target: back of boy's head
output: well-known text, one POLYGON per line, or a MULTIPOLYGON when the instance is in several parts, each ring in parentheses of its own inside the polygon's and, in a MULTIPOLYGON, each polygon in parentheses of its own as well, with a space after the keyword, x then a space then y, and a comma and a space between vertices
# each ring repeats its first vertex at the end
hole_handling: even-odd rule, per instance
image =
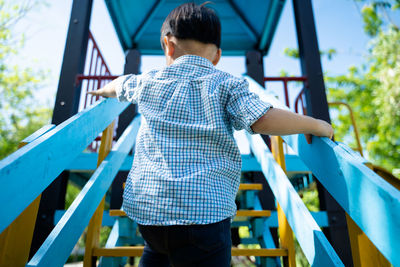
POLYGON ((163 49, 165 49, 163 40, 165 36, 173 36, 181 40, 194 40, 206 44, 215 44, 220 49, 221 35, 221 26, 219 18, 213 10, 205 6, 207 2, 197 6, 195 3, 186 3, 177 7, 169 13, 162 26, 161 31, 161 44, 163 49))

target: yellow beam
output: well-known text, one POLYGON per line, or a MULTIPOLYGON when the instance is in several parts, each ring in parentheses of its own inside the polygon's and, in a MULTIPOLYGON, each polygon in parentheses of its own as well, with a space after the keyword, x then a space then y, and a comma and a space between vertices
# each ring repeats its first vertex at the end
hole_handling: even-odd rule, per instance
MULTIPOLYGON (((141 256, 143 252, 143 246, 129 246, 125 247, 103 248, 97 248, 93 249, 93 256, 100 257, 98 256, 111 257, 132 257, 141 256)), ((255 256, 270 257, 274 257, 287 256, 288 254, 287 250, 283 249, 246 249, 232 248, 231 252, 233 256, 255 256)))
MULTIPOLYGON (((287 266, 291 267, 296 266, 295 255, 294 243, 293 232, 281 207, 278 202, 277 206, 278 222, 279 228, 280 246, 288 251, 288 257, 283 257, 283 266, 287 267, 287 266)), ((277 162, 281 167, 286 174, 286 167, 284 154, 283 149, 283 142, 282 138, 274 135, 271 139, 271 143, 272 153, 274 157, 277 162)))
POLYGON ((232 248, 231 252, 232 254, 232 256, 255 256, 272 257, 288 256, 288 251, 285 249, 246 249, 232 248))
POLYGON ((351 218, 346 212, 346 218, 347 222, 352 253, 354 267, 375 267, 373 266, 388 267, 392 265, 389 262, 379 251, 364 233, 351 218))
POLYGON ((271 216, 271 211, 269 210, 238 210, 236 216, 239 217, 267 217, 271 216))
MULTIPOLYGON (((13 266, 17 267, 21 266, 25 266, 28 260, 32 240, 33 236, 36 219, 41 197, 41 193, 0 235, 0 266, 13 266)), ((19 149, 28 143, 25 142, 21 142, 19 145, 19 149)))
MULTIPOLYGON (((92 217, 89 223, 86 240, 84 260, 83 266, 88 267, 93 267, 96 263, 96 258, 93 254, 93 250, 99 247, 100 232, 102 221, 102 217, 104 209, 105 198, 104 196, 95 212, 92 217)), ((115 121, 114 121, 103 131, 101 141, 98 157, 97 166, 99 166, 109 153, 112 147, 113 136, 115 121)))
POLYGON ((262 184, 256 183, 252 184, 242 183, 241 185, 240 183, 239 190, 262 190, 262 184))

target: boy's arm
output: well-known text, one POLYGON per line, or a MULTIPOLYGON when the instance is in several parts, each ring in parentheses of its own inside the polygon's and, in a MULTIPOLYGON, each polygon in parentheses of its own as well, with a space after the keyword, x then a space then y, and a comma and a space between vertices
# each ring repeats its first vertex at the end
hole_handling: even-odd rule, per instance
POLYGON ((113 97, 113 98, 117 97, 116 91, 116 87, 121 84, 121 82, 125 79, 124 76, 122 76, 118 78, 105 85, 104 87, 99 89, 95 91, 88 92, 88 94, 91 94, 96 96, 109 97, 113 97))
POLYGON ((312 118, 312 117, 300 115, 292 112, 280 109, 275 108, 271 108, 268 112, 254 123, 251 127, 254 132, 262 134, 273 135, 306 134, 307 140, 311 141, 307 135, 309 134, 322 137, 328 137, 331 139, 333 136, 333 130, 332 126, 328 123, 322 120, 312 118))

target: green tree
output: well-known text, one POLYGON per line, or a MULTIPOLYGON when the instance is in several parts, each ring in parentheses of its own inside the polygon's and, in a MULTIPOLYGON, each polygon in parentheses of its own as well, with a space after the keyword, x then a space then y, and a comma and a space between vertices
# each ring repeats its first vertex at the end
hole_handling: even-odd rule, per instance
MULTIPOLYGON (((394 18, 399 16, 400 1, 374 1, 356 0, 357 7, 361 3, 360 11, 364 24, 364 30, 371 38, 367 56, 363 65, 358 67, 354 66, 350 68, 347 74, 334 77, 326 77, 329 101, 346 101, 354 110, 364 149, 368 150, 368 155, 371 161, 392 171, 400 167, 400 45, 400 30, 394 18)), ((335 122, 337 136, 342 140, 349 136, 352 131, 350 118, 341 110, 335 122)))
POLYGON ((46 73, 43 71, 34 69, 30 67, 21 67, 12 63, 18 52, 23 46, 25 41, 24 35, 14 33, 15 27, 27 13, 40 3, 36 1, 8 1, 0 0, 0 93, 1 97, 0 106, 0 159, 6 156, 16 150, 20 141, 48 122, 52 111, 47 107, 39 104, 34 95, 44 84, 46 73))
MULTIPOLYGON (((363 150, 367 152, 370 161, 391 171, 400 171, 400 89, 400 32, 399 27, 393 18, 399 18, 400 0, 388 1, 378 1, 354 0, 364 24, 364 31, 371 38, 364 63, 360 66, 351 66, 346 74, 335 76, 325 75, 329 101, 342 101, 347 103, 352 107, 361 139, 363 150)), ((332 122, 334 126, 336 139, 347 143, 352 147, 356 147, 355 139, 350 117, 345 109, 339 108, 332 122)), ((286 48, 284 52, 288 57, 299 58, 298 49, 286 48)), ((330 60, 336 54, 336 50, 331 49, 320 52, 321 56, 325 56, 330 60)))

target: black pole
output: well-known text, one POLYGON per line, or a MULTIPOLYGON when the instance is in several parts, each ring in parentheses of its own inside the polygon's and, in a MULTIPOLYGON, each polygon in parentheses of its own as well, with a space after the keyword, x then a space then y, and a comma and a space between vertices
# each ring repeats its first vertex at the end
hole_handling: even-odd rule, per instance
POLYGON ((64 54, 60 77, 52 119, 52 123, 57 125, 76 114, 78 110, 81 91, 81 85, 77 86, 75 84, 77 74, 83 74, 85 65, 88 42, 89 28, 93 0, 74 0, 72 8, 69 26, 64 54))
POLYGON ((264 84, 264 74, 263 59, 263 55, 261 51, 255 50, 250 50, 252 51, 247 51, 246 56, 246 72, 248 76, 249 76, 253 79, 263 87, 265 87, 264 84))
MULTIPOLYGON (((329 112, 321 63, 311 0, 293 0, 293 6, 297 35, 302 75, 307 77, 308 86, 306 92, 307 115, 330 122, 329 112)), ((335 200, 321 184, 317 180, 317 186, 320 202, 320 209, 327 211, 329 223, 329 228, 323 230, 338 255, 346 266, 353 266, 351 251, 346 221, 345 212, 335 200)))
MULTIPOLYGON (((61 123, 72 116, 77 113, 80 99, 81 87, 75 85, 76 75, 84 73, 84 68, 88 42, 89 27, 93 0, 74 0, 72 6, 71 14, 65 49, 56 99, 53 112, 52 123, 57 125, 61 123)), ((54 226, 54 214, 57 209, 65 210, 65 197, 69 174, 69 171, 64 171, 58 178, 43 191, 37 217, 30 253, 31 258, 40 247, 52 230, 54 226)))
MULTIPOLYGON (((264 72, 263 55, 261 51, 257 50, 246 51, 246 74, 253 79, 258 83, 264 88, 265 87, 264 76, 264 72)), ((261 183, 263 186, 263 190, 257 193, 260 200, 262 209, 271 210, 276 210, 275 198, 265 177, 261 172, 254 172, 251 176, 252 182, 257 183, 261 183)), ((276 245, 278 241, 277 229, 272 229, 272 235, 276 245)), ((261 135, 264 141, 270 148, 270 141, 269 136, 265 135, 261 135)))
MULTIPOLYGON (((110 209, 119 209, 122 204, 123 184, 126 180, 128 173, 127 171, 120 171, 116 176, 112 184, 111 194, 110 209)), ((139 74, 140 70, 141 62, 141 55, 139 51, 135 49, 127 51, 124 70, 124 74, 139 74)), ((118 139, 137 113, 137 106, 132 104, 119 115, 117 134, 118 139)))

